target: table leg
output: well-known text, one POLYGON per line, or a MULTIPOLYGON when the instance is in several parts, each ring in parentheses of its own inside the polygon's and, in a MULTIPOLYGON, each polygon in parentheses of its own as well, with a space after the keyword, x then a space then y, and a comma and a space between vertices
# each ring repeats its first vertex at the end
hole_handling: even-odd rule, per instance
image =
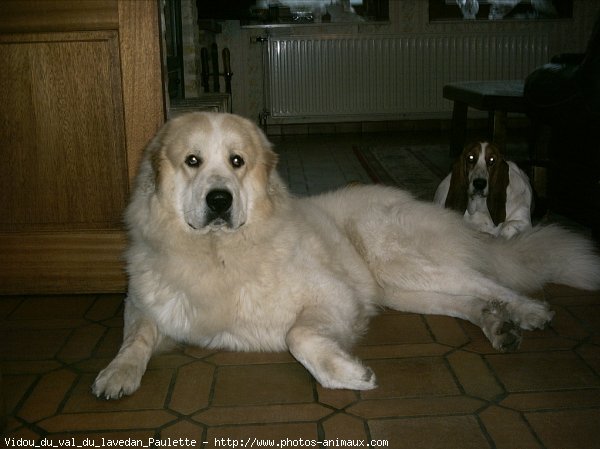
POLYGON ((500 111, 498 110, 494 112, 494 122, 493 139, 495 144, 497 145, 501 152, 506 152, 506 129, 507 115, 506 111, 500 111))
POLYGON ((458 101, 454 101, 452 117, 450 149, 450 156, 454 158, 460 155, 465 144, 467 127, 467 116, 468 104, 458 101))

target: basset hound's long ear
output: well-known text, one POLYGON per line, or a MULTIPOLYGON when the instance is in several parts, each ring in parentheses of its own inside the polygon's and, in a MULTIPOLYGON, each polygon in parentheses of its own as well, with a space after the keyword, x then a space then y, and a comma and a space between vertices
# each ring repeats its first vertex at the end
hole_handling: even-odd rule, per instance
POLYGON ((509 164, 500 156, 498 156, 498 160, 493 166, 489 167, 489 191, 487 199, 487 206, 492 220, 496 226, 505 221, 506 217, 506 207, 507 189, 509 182, 509 164))
POLYGON ((450 184, 444 207, 464 213, 467 208, 468 200, 468 174, 463 152, 453 165, 451 176, 450 184))

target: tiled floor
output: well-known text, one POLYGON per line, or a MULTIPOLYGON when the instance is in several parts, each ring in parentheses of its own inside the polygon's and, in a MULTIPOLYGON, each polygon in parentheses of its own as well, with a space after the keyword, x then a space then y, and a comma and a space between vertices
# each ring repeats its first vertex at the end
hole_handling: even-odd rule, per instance
MULTIPOLYGON (((372 321, 371 331, 355 351, 377 373, 379 388, 366 392, 323 389, 288 353, 235 353, 184 347, 153 357, 138 393, 118 401, 103 401, 92 396, 89 389, 96 373, 110 361, 120 345, 123 295, 52 297, 0 298, 0 352, 4 394, 9 417, 3 443, 10 448, 25 440, 66 445, 141 444, 151 447, 181 447, 195 439, 194 447, 256 447, 271 440, 275 447, 343 447, 342 442, 394 448, 500 448, 515 449, 538 448, 575 449, 600 447, 600 292, 585 292, 551 285, 538 295, 550 301, 557 313, 551 329, 526 333, 522 347, 516 353, 500 354, 492 349, 479 329, 468 323, 447 317, 414 315, 387 311, 372 321)), ((276 143, 282 155, 282 171, 296 193, 315 193, 329 187, 353 181, 369 182, 349 151, 353 142, 374 136, 358 137, 289 138, 276 143), (296 149, 303 148, 303 158, 299 158, 296 149)), ((386 137, 392 143, 398 136, 386 137)))

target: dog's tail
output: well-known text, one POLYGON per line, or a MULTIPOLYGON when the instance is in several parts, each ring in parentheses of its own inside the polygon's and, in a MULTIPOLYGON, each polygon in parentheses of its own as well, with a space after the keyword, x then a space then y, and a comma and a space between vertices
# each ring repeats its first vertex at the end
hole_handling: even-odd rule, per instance
POLYGON ((528 292, 538 290, 545 284, 551 282, 588 290, 600 290, 600 257, 596 254, 593 243, 584 237, 555 225, 549 226, 539 226, 524 232, 508 240, 500 239, 489 240, 492 247, 491 257, 487 257, 483 267, 487 274, 498 279, 503 284, 519 291, 528 292))

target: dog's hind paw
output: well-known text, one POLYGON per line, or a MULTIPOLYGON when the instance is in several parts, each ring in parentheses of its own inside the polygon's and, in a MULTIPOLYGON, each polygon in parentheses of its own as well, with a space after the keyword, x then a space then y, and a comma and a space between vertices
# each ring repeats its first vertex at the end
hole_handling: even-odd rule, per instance
POLYGON ((491 301, 488 305, 482 312, 481 327, 484 333, 496 350, 502 352, 515 351, 520 345, 522 339, 520 326, 511 320, 511 317, 507 310, 506 304, 498 301, 491 301))
POLYGON ((507 352, 514 351, 518 349, 522 340, 521 331, 519 327, 514 322, 503 322, 499 328, 497 328, 493 337, 490 341, 495 349, 501 352, 507 352))

